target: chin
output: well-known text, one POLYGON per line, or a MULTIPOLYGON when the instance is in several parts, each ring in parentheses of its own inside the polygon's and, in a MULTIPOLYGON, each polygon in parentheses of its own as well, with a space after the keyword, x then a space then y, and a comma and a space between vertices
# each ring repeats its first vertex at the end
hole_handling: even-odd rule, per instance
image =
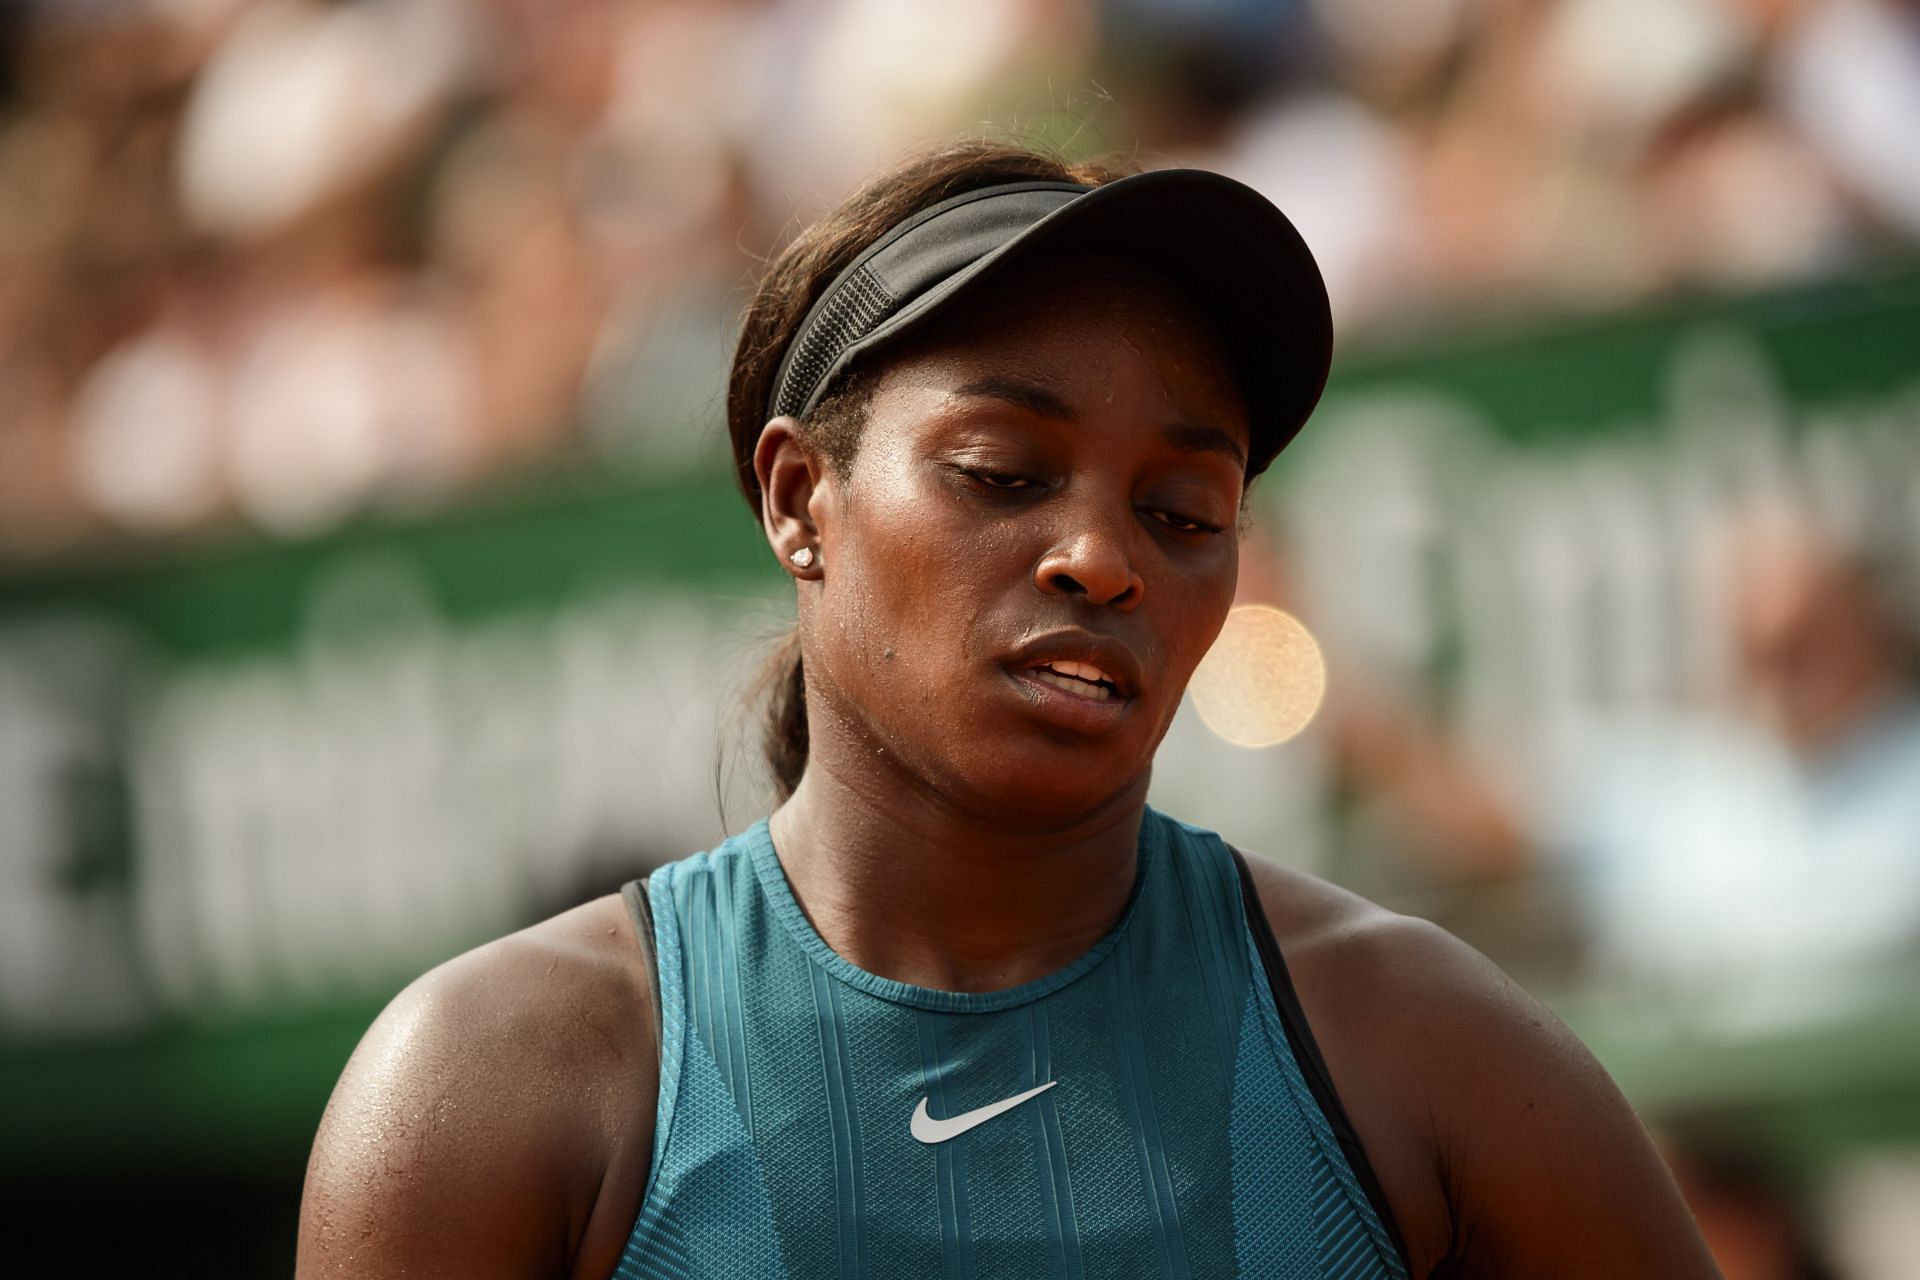
POLYGON ((1150 775, 1151 758, 1114 751, 1116 744, 1057 746, 1047 749, 1010 749, 961 772, 980 807, 1016 827, 1065 825, 1134 794, 1144 795, 1150 775))

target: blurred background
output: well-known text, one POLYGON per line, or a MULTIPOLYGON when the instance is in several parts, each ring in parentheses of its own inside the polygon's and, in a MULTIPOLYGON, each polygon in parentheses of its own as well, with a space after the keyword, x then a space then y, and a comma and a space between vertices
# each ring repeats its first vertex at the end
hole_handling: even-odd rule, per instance
POLYGON ((1284 609, 1317 639, 1326 672, 1271 747, 1184 708, 1158 762, 1154 801, 1251 847, 1448 926, 1490 954, 1583 1034, 1661 1136, 1729 1277, 1920 1277, 1920 112, 1920 2, 1856 0, 6 0, 0 26, 0 1197, 24 1224, 77 1218, 145 1273, 286 1274, 306 1150, 333 1079, 380 1004, 421 969, 750 825, 767 805, 742 701, 792 599, 727 478, 721 400, 733 326, 760 264, 812 216, 903 149, 965 134, 1240 176, 1291 213, 1324 266, 1340 336, 1334 383, 1314 425, 1255 491, 1242 599, 1284 609))

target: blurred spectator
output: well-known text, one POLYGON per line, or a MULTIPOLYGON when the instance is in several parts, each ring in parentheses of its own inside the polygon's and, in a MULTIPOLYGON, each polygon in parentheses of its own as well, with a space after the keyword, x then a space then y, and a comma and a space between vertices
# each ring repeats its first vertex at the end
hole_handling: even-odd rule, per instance
POLYGON ((178 145, 178 183, 187 217, 204 230, 246 241, 267 235, 317 206, 330 195, 396 163, 417 138, 428 116, 460 80, 471 42, 470 7, 457 0, 369 0, 347 5, 323 5, 307 0, 262 0, 242 13, 195 80, 178 145))
POLYGON ((1911 0, 1807 0, 1782 6, 1778 75, 1781 101, 1788 118, 1819 146, 1831 164, 1876 215, 1908 238, 1920 236, 1920 167, 1913 142, 1912 123, 1920 117, 1920 5, 1911 0))
POLYGON ((783 216, 785 233, 849 191, 891 155, 995 123, 1018 133, 1031 113, 1051 107, 1055 92, 1072 90, 1085 77, 1088 46, 1084 0, 970 0, 961 11, 937 4, 899 4, 891 0, 785 0, 775 6, 779 47, 764 69, 771 82, 754 129, 759 138, 751 157, 765 196, 783 216))
POLYGON ((1920 708, 1914 684, 1913 650, 1865 567, 1799 509, 1771 504, 1743 513, 1732 532, 1729 559, 1739 703, 1726 711, 1599 728, 1570 751, 1554 812, 1540 815, 1546 837, 1568 849, 1587 888, 1603 962, 1617 971, 1706 982, 1728 997, 1728 1016, 1839 1011, 1852 981, 1920 939, 1920 708))
POLYGON ((1664 282, 1746 287, 1798 274, 1811 265, 1839 265, 1846 242, 1848 211, 1818 154, 1786 123, 1745 93, 1730 93, 1721 98, 1705 100, 1671 118, 1647 146, 1641 175, 1646 187, 1647 266, 1654 279, 1664 282))
POLYGON ((1336 742, 1352 775, 1389 799, 1415 849, 1454 874, 1502 874, 1563 861, 1590 931, 1595 965, 1615 979, 1712 996, 1716 1016, 1736 1020, 1843 1014, 1863 974, 1920 944, 1920 697, 1913 644, 1866 566, 1798 505, 1772 499, 1743 508, 1724 533, 1738 686, 1729 705, 1589 717, 1546 753, 1531 790, 1494 781, 1452 744, 1364 691, 1350 691, 1337 711, 1336 742))

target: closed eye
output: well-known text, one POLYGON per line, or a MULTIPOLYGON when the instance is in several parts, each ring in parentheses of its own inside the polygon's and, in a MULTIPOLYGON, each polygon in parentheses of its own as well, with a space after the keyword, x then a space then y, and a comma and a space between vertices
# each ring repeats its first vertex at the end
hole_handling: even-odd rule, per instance
POLYGON ((1223 531, 1223 526, 1216 525, 1174 512, 1163 510, 1154 510, 1149 513, 1158 521, 1177 532, 1201 534, 1216 534, 1223 531))
POLYGON ((1016 490, 1036 487, 1036 482, 1029 478, 1010 473, 999 472, 969 468, 960 468, 962 474, 986 487, 998 490, 1016 490))

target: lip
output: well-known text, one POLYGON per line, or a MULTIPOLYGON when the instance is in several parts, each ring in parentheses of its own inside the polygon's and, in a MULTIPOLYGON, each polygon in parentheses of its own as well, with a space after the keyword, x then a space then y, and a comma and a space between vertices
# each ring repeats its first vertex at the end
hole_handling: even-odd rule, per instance
POLYGON ((1093 733, 1111 729, 1131 710, 1141 689, 1140 663, 1128 646, 1114 639, 1078 629, 1053 632, 1030 639, 1003 662, 1002 667, 1024 701, 1044 718, 1069 729, 1093 733), (1099 668, 1114 684, 1113 694, 1104 700, 1077 694, 1039 680, 1030 674, 1031 669, 1054 662, 1082 662, 1099 668))
POLYGON ((1140 662, 1131 649, 1119 640, 1082 629, 1074 628, 1046 633, 1029 639, 1006 659, 1003 665, 1018 674, 1052 662, 1079 662, 1095 666, 1109 677, 1119 699, 1132 699, 1139 694, 1142 681, 1140 662))

